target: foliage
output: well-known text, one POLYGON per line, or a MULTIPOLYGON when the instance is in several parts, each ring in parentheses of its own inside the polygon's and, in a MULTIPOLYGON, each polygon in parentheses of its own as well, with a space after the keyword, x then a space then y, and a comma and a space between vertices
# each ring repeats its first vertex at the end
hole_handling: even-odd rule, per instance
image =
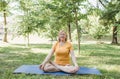
POLYGON ((119 9, 120 5, 120 1, 116 0, 114 1, 110 1, 106 7, 105 11, 103 12, 102 19, 103 19, 107 20, 108 24, 110 23, 114 24, 119 18, 115 17, 119 15, 120 10, 119 9))
POLYGON ((110 30, 108 29, 104 26, 100 24, 100 20, 98 19, 101 17, 93 15, 90 16, 91 15, 88 16, 89 22, 89 26, 90 24, 89 29, 89 34, 95 38, 96 39, 100 39, 110 30))
POLYGON ((38 32, 40 28, 42 30, 44 27, 45 29, 44 24, 47 20, 45 18, 44 13, 41 12, 41 6, 39 6, 39 2, 37 5, 35 2, 31 1, 27 0, 29 1, 23 0, 20 1, 20 5, 19 8, 20 6, 22 13, 23 11, 23 15, 20 15, 18 16, 19 18, 18 24, 19 22, 18 30, 17 30, 20 35, 22 35, 26 36, 26 34, 30 33, 37 32, 40 33, 38 32), (27 5, 26 3, 27 1, 27 5))
MULTIPOLYGON (((98 39, 102 38, 105 34, 109 32, 111 27, 110 26, 116 22, 119 24, 120 22, 119 23, 120 17, 119 19, 120 14, 119 9, 120 6, 119 5, 120 2, 117 0, 114 1, 110 0, 96 0, 96 6, 95 6, 88 0, 48 0, 12 0, 12 1, 16 1, 18 8, 13 10, 20 12, 18 13, 22 13, 16 17, 15 20, 17 24, 17 25, 13 26, 16 28, 12 28, 10 29, 15 29, 15 34, 16 32, 20 35, 27 36, 27 35, 32 33, 36 33, 40 35, 44 36, 51 39, 52 40, 56 40, 57 35, 59 30, 61 29, 65 29, 67 32, 67 27, 69 22, 71 26, 71 31, 72 33, 76 31, 75 22, 75 10, 77 10, 77 17, 79 30, 82 30, 78 32, 81 33, 79 34, 85 33, 89 34, 96 39, 98 39)), ((0 6, 4 6, 11 0, 0 0, 3 1, 7 1, 7 3, 4 3, 5 5, 0 5, 0 6)), ((73 37, 77 37, 76 33, 75 32, 75 36, 71 36, 73 37)), ((3 10, 1 7, 0 9, 3 10)), ((15 2, 11 2, 13 3, 15 2)), ((119 32, 119 29, 118 30, 119 32)))
POLYGON ((1 0, 0 3, 0 11, 2 11, 6 10, 8 4, 5 0, 1 0))
POLYGON ((43 4, 45 7, 44 11, 49 11, 50 14, 47 14, 48 17, 46 17, 51 19, 47 22, 46 31, 47 31, 46 36, 51 38, 52 40, 55 39, 56 39, 58 32, 60 29, 64 29, 67 30, 67 26, 66 28, 68 21, 71 22, 72 18, 72 17, 69 7, 66 5, 69 3, 66 3, 70 1, 65 2, 67 1, 62 0, 62 1, 53 0, 50 2, 44 2, 44 4, 43 4))
MULTIPOLYGON (((11 16, 12 15, 11 11, 9 10, 11 10, 15 7, 11 7, 10 4, 14 2, 14 0, 0 0, 0 14, 2 13, 3 15, 4 12, 7 13, 7 17, 8 15, 11 16)), ((2 15, 0 15, 0 16, 1 16, 2 15)))

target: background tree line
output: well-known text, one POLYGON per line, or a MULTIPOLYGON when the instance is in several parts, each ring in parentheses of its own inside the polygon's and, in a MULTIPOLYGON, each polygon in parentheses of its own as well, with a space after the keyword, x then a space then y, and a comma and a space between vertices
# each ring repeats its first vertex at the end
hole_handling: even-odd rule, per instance
POLYGON ((56 40, 57 38, 56 39, 59 30, 61 29, 65 29, 67 31, 69 40, 72 41, 73 38, 71 37, 76 37, 78 41, 78 49, 80 53, 80 41, 82 34, 88 34, 94 38, 96 39, 100 39, 107 34, 113 33, 112 34, 112 36, 111 43, 116 44, 118 44, 117 38, 119 33, 120 27, 120 8, 119 10, 120 5, 120 1, 118 0, 94 0, 95 4, 92 4, 91 0, 0 0, 0 16, 4 18, 4 34, 3 41, 6 42, 7 42, 7 33, 8 29, 12 29, 14 33, 17 33, 17 35, 21 35, 27 38, 28 40, 28 45, 29 43, 29 35, 35 33, 40 34, 38 35, 43 35, 51 39, 52 40, 56 40), (18 13, 20 14, 16 16, 14 26, 13 24, 11 28, 7 28, 10 26, 7 26, 7 17, 14 15, 14 11, 20 12, 18 13), (70 36, 72 35, 71 33, 75 32, 76 30, 76 32, 75 36, 70 36), (13 7, 11 7, 11 5, 15 5, 13 4, 17 4, 13 7), (111 29, 112 27, 112 31, 111 29))

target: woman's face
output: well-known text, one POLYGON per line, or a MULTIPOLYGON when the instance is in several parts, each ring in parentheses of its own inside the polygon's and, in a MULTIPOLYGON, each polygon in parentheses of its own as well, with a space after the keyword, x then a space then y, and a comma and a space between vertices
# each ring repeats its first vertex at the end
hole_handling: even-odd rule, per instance
POLYGON ((66 37, 66 33, 65 32, 61 32, 59 35, 60 42, 61 41, 65 41, 66 37))

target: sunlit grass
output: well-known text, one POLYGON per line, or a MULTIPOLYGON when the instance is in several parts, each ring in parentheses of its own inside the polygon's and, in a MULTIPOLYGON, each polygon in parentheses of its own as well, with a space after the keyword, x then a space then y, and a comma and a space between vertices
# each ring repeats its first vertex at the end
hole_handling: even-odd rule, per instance
POLYGON ((103 75, 102 76, 92 75, 83 75, 65 76, 60 76, 42 75, 33 75, 17 74, 12 74, 13 71, 20 66, 24 64, 39 64, 43 61, 47 54, 49 52, 52 45, 50 44, 33 44, 29 47, 31 48, 26 48, 24 44, 18 44, 14 45, 16 44, 12 45, 8 45, 2 46, 0 48, 0 79, 119 79, 120 77, 120 46, 115 45, 101 44, 95 44, 81 45, 81 50, 80 54, 78 54, 77 49, 77 45, 74 45, 74 47, 75 53, 77 57, 77 61, 79 65, 80 66, 93 67, 97 68, 101 71, 103 75))

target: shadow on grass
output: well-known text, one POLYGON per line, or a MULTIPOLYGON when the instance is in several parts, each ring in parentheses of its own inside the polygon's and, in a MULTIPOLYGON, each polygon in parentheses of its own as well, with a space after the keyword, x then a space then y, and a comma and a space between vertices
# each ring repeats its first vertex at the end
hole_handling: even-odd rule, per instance
POLYGON ((116 71, 112 71, 104 70, 101 69, 101 73, 102 72, 104 77, 106 78, 104 79, 119 79, 120 77, 120 72, 116 71))
POLYGON ((92 45, 94 44, 90 45, 81 45, 81 54, 83 55, 94 56, 98 56, 98 57, 102 56, 106 57, 104 56, 109 57, 120 57, 120 53, 119 55, 120 51, 119 52, 120 48, 119 50, 120 47, 113 45, 106 45, 102 44, 98 45, 92 45))
MULTIPOLYGON (((46 48, 50 49, 52 46, 52 44, 30 44, 30 46, 29 44, 30 48, 46 48)), ((26 47, 26 45, 24 44, 13 44, 19 46, 17 45, 22 46, 26 47)))
MULTIPOLYGON (((108 51, 113 50, 114 50, 118 51, 120 47, 118 48, 116 48, 116 45, 106 44, 91 44, 89 45, 81 45, 81 50, 106 50, 104 51, 110 50, 108 51)), ((76 46, 73 47, 78 48, 76 46)))
POLYGON ((29 50, 29 48, 25 48, 17 47, 0 47, 0 53, 9 53, 17 51, 17 52, 20 51, 25 51, 29 50))
MULTIPOLYGON (((110 57, 120 57, 120 54, 116 54, 108 52, 99 52, 97 53, 91 53, 90 56, 96 56, 101 57, 99 56, 110 57)), ((116 51, 115 53, 117 53, 116 51)))
POLYGON ((120 58, 118 59, 112 59, 108 61, 106 61, 106 64, 113 65, 120 65, 120 58))

